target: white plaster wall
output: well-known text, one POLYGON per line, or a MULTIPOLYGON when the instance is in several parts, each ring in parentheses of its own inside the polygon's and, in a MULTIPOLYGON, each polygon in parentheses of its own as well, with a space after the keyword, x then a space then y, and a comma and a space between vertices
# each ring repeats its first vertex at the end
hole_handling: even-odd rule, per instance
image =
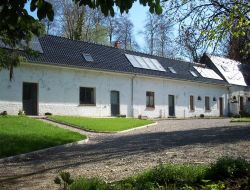
POLYGON ((119 75, 104 74, 100 72, 91 72, 83 70, 80 70, 65 68, 31 65, 22 65, 14 70, 14 80, 10 83, 8 76, 8 71, 4 70, 0 71, 0 81, 1 79, 0 88, 0 112, 5 110, 10 114, 17 114, 18 110, 22 110, 22 82, 31 82, 38 83, 39 93, 38 97, 39 105, 39 114, 42 115, 47 112, 60 115, 71 115, 92 116, 99 117, 110 116, 110 91, 115 90, 120 91, 120 114, 130 115, 131 98, 128 89, 130 89, 130 80, 128 77, 119 75), (96 88, 96 106, 79 106, 79 87, 92 87, 96 88))
POLYGON ((219 110, 218 103, 219 97, 224 97, 224 114, 227 115, 227 88, 222 86, 171 80, 143 77, 134 77, 133 109, 131 103, 131 98, 132 76, 120 74, 90 71, 75 69, 46 66, 32 65, 24 64, 14 70, 14 80, 10 82, 8 76, 8 71, 4 70, 0 71, 0 112, 5 110, 10 114, 17 114, 22 108, 22 82, 33 82, 39 84, 39 114, 42 115, 46 112, 50 112, 56 115, 75 115, 84 116, 103 117, 110 116, 110 91, 115 90, 120 92, 120 113, 131 117, 133 112, 135 118, 139 115, 147 116, 151 118, 162 117, 168 117, 168 95, 175 95, 175 112, 177 117, 192 117, 204 114, 207 116, 219 116, 219 110), (96 106, 79 106, 79 87, 92 87, 96 88, 96 106), (151 91, 155 92, 155 109, 146 109, 146 91, 151 91), (195 112, 189 111, 189 95, 195 96, 195 112), (205 96, 210 96, 211 111, 205 113, 205 96), (201 101, 196 100, 198 96, 202 97, 201 101), (213 102, 213 97, 216 97, 217 101, 213 102))
POLYGON ((244 97, 243 98, 243 103, 245 111, 250 112, 250 101, 248 101, 248 99, 250 96, 250 88, 248 87, 233 85, 229 88, 229 97, 230 113, 235 114, 239 114, 240 108, 240 96, 244 97), (235 96, 237 101, 236 103, 232 103, 231 101, 234 96, 235 96))
POLYGON ((134 80, 134 112, 135 116, 144 115, 150 117, 168 117, 168 95, 175 95, 175 113, 176 117, 199 117, 201 113, 207 116, 219 116, 219 97, 223 97, 224 103, 224 115, 227 115, 227 88, 222 86, 204 84, 198 83, 160 79, 149 79, 141 77, 134 80), (155 92, 155 108, 146 108, 146 91, 151 91, 155 92), (210 96, 210 103, 211 111, 205 111, 205 96, 210 96), (192 94, 194 97, 194 101, 195 111, 190 111, 189 106, 189 99, 192 94), (196 97, 201 96, 202 100, 198 101, 196 97), (217 101, 213 101, 213 97, 216 97, 217 101))

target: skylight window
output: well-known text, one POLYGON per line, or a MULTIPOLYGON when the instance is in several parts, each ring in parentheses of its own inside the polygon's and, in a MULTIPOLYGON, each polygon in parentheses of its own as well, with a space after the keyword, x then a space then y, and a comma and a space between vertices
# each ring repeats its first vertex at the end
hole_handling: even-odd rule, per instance
POLYGON ((168 68, 172 73, 176 74, 177 73, 174 69, 173 67, 168 67, 168 68))
POLYGON ((94 61, 91 55, 86 53, 84 53, 82 54, 85 60, 89 62, 93 62, 94 61))
POLYGON ((133 67, 145 69, 151 70, 162 71, 166 71, 158 61, 158 60, 145 57, 137 56, 129 54, 125 54, 125 55, 130 62, 133 66, 133 67))
POLYGON ((194 71, 190 70, 190 72, 194 77, 198 77, 198 76, 194 71))
POLYGON ((200 73, 202 77, 214 79, 221 80, 223 80, 220 76, 211 69, 200 67, 194 66, 194 67, 197 71, 198 72, 200 73))

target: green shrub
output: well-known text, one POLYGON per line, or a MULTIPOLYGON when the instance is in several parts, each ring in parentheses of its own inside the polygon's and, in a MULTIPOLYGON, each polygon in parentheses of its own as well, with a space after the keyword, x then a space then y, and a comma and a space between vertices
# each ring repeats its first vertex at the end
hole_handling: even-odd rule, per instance
POLYGON ((125 185, 130 184, 137 190, 141 190, 162 189, 177 189, 174 187, 181 187, 185 185, 183 184, 187 184, 191 185, 196 183, 203 179, 206 169, 207 168, 202 166, 186 165, 188 166, 182 165, 171 165, 173 164, 164 165, 160 164, 160 165, 154 168, 135 177, 132 177, 127 179, 120 182, 120 186, 122 186, 121 184, 125 185))
POLYGON ((211 166, 208 170, 206 175, 207 179, 216 180, 222 180, 229 179, 240 178, 246 176, 250 176, 250 162, 249 164, 246 160, 239 158, 236 159, 227 157, 222 157, 224 158, 219 159, 216 163, 211 165, 211 166))
POLYGON ((85 178, 80 178, 76 180, 70 185, 69 190, 111 190, 110 184, 109 186, 105 181, 104 181, 100 179, 96 178, 87 179, 85 178))
POLYGON ((239 115, 242 117, 250 117, 250 113, 247 112, 243 110, 239 112, 239 115))

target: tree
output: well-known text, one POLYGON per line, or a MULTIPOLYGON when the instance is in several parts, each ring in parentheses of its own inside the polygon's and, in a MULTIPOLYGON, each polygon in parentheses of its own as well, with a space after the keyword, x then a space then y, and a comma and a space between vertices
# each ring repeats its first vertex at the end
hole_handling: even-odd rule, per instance
POLYGON ((134 27, 132 22, 129 17, 129 15, 122 15, 116 19, 116 25, 115 34, 116 40, 121 42, 122 43, 122 47, 126 50, 128 49, 132 50, 135 47, 137 47, 137 45, 134 39, 133 34, 133 27, 134 27))
POLYGON ((181 55, 184 57, 185 57, 194 62, 199 62, 203 54, 207 51, 208 47, 204 42, 203 36, 200 31, 199 31, 195 28, 188 26, 189 27, 182 26, 179 32, 179 36, 177 38, 181 55))
POLYGON ((143 32, 145 36, 146 45, 148 49, 150 54, 153 55, 155 53, 156 33, 158 26, 158 15, 154 14, 152 14, 148 13, 147 16, 146 23, 144 27, 144 32, 143 32))
MULTIPOLYGON (((172 19, 175 19, 180 25, 184 25, 188 28, 192 28, 200 32, 199 36, 202 36, 203 42, 207 44, 214 51, 219 44, 230 34, 236 38, 240 38, 241 36, 245 36, 245 31, 250 29, 250 5, 249 0, 202 0, 204 1, 196 0, 167 0, 166 8, 168 13, 172 16, 172 19), (235 31, 230 29, 235 28, 235 31)), ((245 45, 249 47, 249 43, 245 45)))

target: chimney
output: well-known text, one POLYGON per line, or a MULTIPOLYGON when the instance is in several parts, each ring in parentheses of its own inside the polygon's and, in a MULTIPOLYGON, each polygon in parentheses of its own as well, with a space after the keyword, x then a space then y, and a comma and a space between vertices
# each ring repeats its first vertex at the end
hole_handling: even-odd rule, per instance
POLYGON ((115 41, 114 47, 120 49, 121 47, 121 42, 119 41, 115 41))

